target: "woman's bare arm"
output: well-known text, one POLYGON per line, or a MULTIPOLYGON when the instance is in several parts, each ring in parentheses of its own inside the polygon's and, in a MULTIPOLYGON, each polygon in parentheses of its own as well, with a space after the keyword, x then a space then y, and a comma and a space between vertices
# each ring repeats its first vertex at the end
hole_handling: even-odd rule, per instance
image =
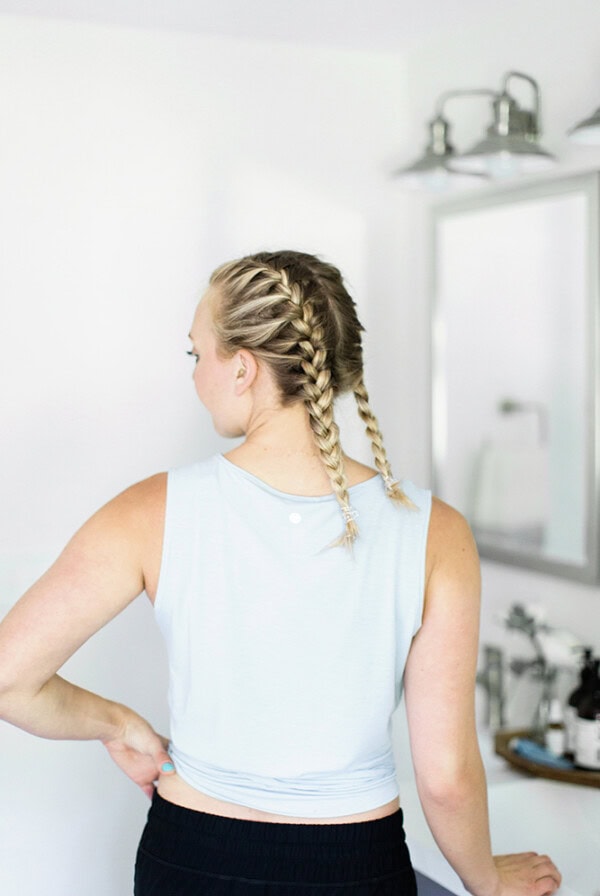
MULTIPOLYGON (((63 739, 100 739, 113 755, 123 749, 146 750, 151 747, 157 762, 169 760, 165 750, 166 742, 153 732, 148 723, 130 709, 70 683, 55 673, 81 645, 119 613, 146 588, 152 593, 156 582, 160 557, 166 484, 166 476, 161 474, 131 487, 103 507, 76 533, 55 563, 18 601, 0 625, 0 718, 40 737, 63 739)), ((148 782, 139 780, 124 768, 149 793, 148 782)), ((149 767, 141 777, 148 778, 149 767)))
POLYGON ((540 896, 553 892, 560 885, 560 874, 548 858, 531 853, 493 858, 491 852, 485 777, 476 735, 474 709, 474 695, 479 633, 480 583, 479 563, 473 538, 463 517, 447 505, 434 499, 428 543, 426 596, 423 623, 413 642, 405 670, 404 688, 411 747, 418 791, 425 815, 436 842, 469 891, 477 896, 540 896))

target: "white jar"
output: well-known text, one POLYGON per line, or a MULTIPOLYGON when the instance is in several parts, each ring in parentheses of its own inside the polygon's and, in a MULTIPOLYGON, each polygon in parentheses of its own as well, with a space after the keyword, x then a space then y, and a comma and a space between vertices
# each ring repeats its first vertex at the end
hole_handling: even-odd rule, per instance
POLYGON ((583 768, 593 770, 600 770, 600 718, 594 719, 587 719, 578 717, 576 721, 575 734, 575 763, 583 768))

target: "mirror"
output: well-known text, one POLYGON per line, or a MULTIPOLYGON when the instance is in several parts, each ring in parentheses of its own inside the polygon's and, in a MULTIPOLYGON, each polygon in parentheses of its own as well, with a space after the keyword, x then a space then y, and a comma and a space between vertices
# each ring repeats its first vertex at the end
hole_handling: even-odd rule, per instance
POLYGON ((482 557, 590 583, 598 582, 599 441, 598 436, 598 286, 599 272, 598 217, 600 175, 596 172, 483 194, 433 208, 432 323, 432 436, 434 491, 466 515, 472 527, 482 557))

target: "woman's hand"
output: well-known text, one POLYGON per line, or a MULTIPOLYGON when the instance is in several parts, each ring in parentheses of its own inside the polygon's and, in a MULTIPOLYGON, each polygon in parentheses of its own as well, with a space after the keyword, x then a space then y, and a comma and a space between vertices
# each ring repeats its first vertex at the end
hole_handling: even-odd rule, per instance
POLYGON ((128 710, 127 718, 118 736, 102 741, 111 757, 123 772, 151 799, 154 792, 154 783, 160 775, 174 774, 174 768, 167 750, 168 743, 167 739, 157 734, 143 718, 128 710))
POLYGON ((495 865, 500 877, 500 885, 497 892, 497 896, 545 896, 549 896, 559 888, 562 880, 561 874, 548 856, 533 852, 493 856, 495 865))

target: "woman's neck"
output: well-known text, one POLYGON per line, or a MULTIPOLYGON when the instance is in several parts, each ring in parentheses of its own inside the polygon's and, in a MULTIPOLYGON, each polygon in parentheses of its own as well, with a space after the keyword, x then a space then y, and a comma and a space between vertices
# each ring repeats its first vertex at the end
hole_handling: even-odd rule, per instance
MULTIPOLYGON (((227 459, 282 491, 309 496, 331 493, 331 482, 309 422, 308 414, 302 404, 279 408, 272 414, 264 414, 249 427, 244 442, 224 455, 227 459)), ((344 466, 349 486, 373 477, 375 471, 344 455, 344 466)))

